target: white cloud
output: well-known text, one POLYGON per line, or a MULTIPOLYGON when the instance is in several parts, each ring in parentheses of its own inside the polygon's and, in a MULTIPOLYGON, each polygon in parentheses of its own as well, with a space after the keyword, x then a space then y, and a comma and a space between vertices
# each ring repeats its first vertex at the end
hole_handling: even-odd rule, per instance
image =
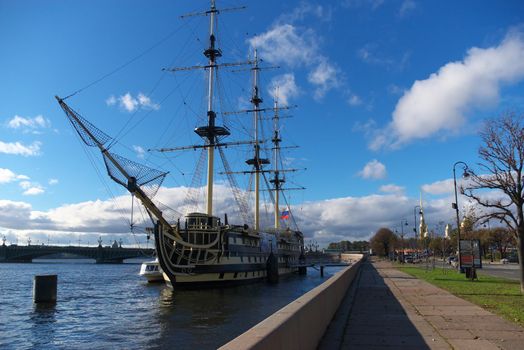
MULTIPOLYGON (((436 195, 444 195, 453 194, 455 189, 454 186, 454 179, 446 179, 444 180, 436 181, 430 184, 426 184, 422 185, 421 190, 429 194, 436 195)), ((471 181, 471 179, 460 177, 460 173, 457 173, 457 180, 456 178, 457 186, 457 191, 459 191, 460 187, 469 185, 471 181)))
POLYGON ((416 5, 415 1, 411 0, 404 0, 401 5, 400 9, 399 10, 399 17, 405 17, 415 10, 416 6, 416 5))
POLYGON ((0 199, 0 227, 16 229, 28 228, 27 222, 29 221, 31 213, 31 205, 27 203, 23 202, 18 202, 7 200, 0 199))
POLYGON ((283 75, 277 76, 272 79, 269 85, 268 92, 274 100, 278 100, 281 104, 285 105, 289 105, 291 99, 298 96, 300 92, 295 82, 294 74, 289 73, 283 75))
POLYGON ((49 178, 48 184, 51 185, 55 185, 59 183, 59 180, 54 178, 50 179, 49 178))
POLYGON ((357 52, 358 57, 364 62, 370 64, 378 65, 388 67, 386 68, 391 68, 396 65, 400 66, 403 64, 397 64, 393 59, 386 57, 380 56, 382 51, 377 44, 373 43, 367 43, 364 47, 360 48, 357 52))
POLYGON ((359 176, 365 179, 382 179, 386 177, 387 175, 386 169, 385 165, 375 159, 366 164, 362 170, 358 173, 359 176))
POLYGON ((17 178, 16 174, 9 169, 4 168, 0 168, 0 184, 3 184, 15 181, 17 180, 17 178))
POLYGON ((332 9, 321 5, 317 5, 305 2, 302 2, 288 14, 284 14, 280 16, 277 21, 279 23, 292 23, 305 20, 310 15, 316 18, 326 22, 331 20, 332 16, 332 9))
POLYGON ((349 98, 347 100, 348 104, 352 106, 357 106, 362 104, 362 101, 360 97, 354 94, 350 94, 349 98))
POLYGON ((17 115, 16 114, 13 118, 8 121, 7 126, 13 129, 23 129, 24 132, 29 132, 38 133, 38 129, 48 128, 51 127, 51 122, 47 119, 40 115, 33 118, 27 117, 28 118, 17 115))
POLYGON ((302 65, 308 64, 317 60, 318 48, 318 39, 312 30, 299 31, 293 24, 281 24, 275 26, 266 32, 248 40, 252 48, 256 48, 259 52, 260 57, 269 62, 279 64, 285 64, 291 67, 296 67, 302 65))
POLYGON ((467 113, 473 109, 478 109, 496 105, 499 98, 500 85, 518 82, 524 79, 524 36, 521 32, 511 31, 498 46, 486 48, 470 48, 464 60, 449 63, 440 68, 438 72, 431 74, 429 78, 415 82, 410 89, 405 92, 396 105, 391 123, 374 137, 369 147, 377 149, 381 147, 398 147, 413 140, 427 138, 437 134, 447 133, 456 134, 467 124, 467 113))
POLYGON ((40 154, 40 150, 41 142, 36 141, 29 145, 25 145, 19 142, 11 142, 5 143, 7 142, 0 141, 0 153, 17 155, 28 156, 35 156, 40 154))
POLYGON ((21 181, 19 184, 19 185, 21 188, 26 190, 30 188, 31 186, 32 188, 32 185, 30 181, 21 181))
POLYGON ((308 81, 317 87, 315 90, 314 96, 316 100, 323 98, 327 91, 340 85, 338 76, 340 76, 340 72, 335 66, 324 60, 319 63, 317 67, 310 72, 308 76, 308 81))
POLYGON ((436 195, 449 194, 454 192, 454 186, 453 179, 447 179, 445 180, 437 181, 430 184, 424 184, 422 187, 422 191, 427 192, 425 193, 436 195))
POLYGON ((117 102, 116 96, 112 95, 111 96, 107 98, 105 102, 106 102, 106 105, 111 106, 115 105, 117 102))
POLYGON ((300 68, 305 67, 308 71, 308 81, 312 84, 315 89, 314 94, 315 99, 320 99, 330 90, 341 86, 341 80, 342 74, 335 64, 331 63, 328 58, 320 52, 319 45, 321 39, 314 30, 307 28, 301 28, 289 23, 278 23, 266 32, 254 37, 249 40, 251 47, 257 49, 261 58, 268 62, 275 64, 284 64, 291 68, 300 68))
POLYGON ((45 192, 44 188, 39 184, 34 182, 33 182, 25 180, 19 182, 19 186, 24 190, 26 190, 21 194, 26 195, 37 195, 41 194, 45 192))
POLYGON ((43 188, 39 186, 34 186, 27 189, 23 193, 23 195, 37 195, 41 194, 45 192, 43 188))
POLYGON ((398 194, 402 194, 405 190, 405 188, 404 187, 392 184, 388 184, 380 187, 380 191, 386 193, 398 194))
POLYGON ((161 107, 159 104, 153 102, 149 97, 142 93, 140 93, 135 97, 129 92, 125 93, 127 94, 122 95, 117 98, 113 95, 112 95, 106 99, 106 105, 111 106, 115 105, 118 101, 119 107, 120 107, 128 112, 134 112, 139 108, 157 110, 161 107))
POLYGON ((406 208, 412 207, 416 202, 402 195, 394 194, 387 195, 372 195, 360 197, 346 197, 302 204, 300 211, 294 211, 307 240, 312 239, 318 241, 323 247, 329 243, 344 240, 368 239, 381 227, 389 227, 393 229, 399 224, 398 219, 405 216, 406 208))
POLYGON ((157 104, 153 102, 152 101, 149 97, 141 93, 139 93, 137 98, 139 103, 141 107, 157 110, 161 107, 157 104))
POLYGON ((126 111, 131 112, 135 111, 138 107, 139 103, 137 99, 133 98, 131 94, 129 92, 124 95, 119 97, 120 106, 126 110, 126 111))
POLYGON ((382 6, 384 2, 384 0, 344 0, 341 4, 345 7, 352 8, 365 7, 369 7, 373 10, 375 10, 382 6))
POLYGON ((133 145, 133 148, 136 153, 136 156, 141 159, 143 159, 145 156, 146 151, 141 146, 133 145))
MULTIPOLYGON (((71 240, 71 232, 82 236, 82 242, 95 242, 100 235, 107 237, 118 234, 124 238, 129 236, 129 212, 130 204, 129 195, 123 195, 111 200, 97 200, 64 205, 45 211, 34 211, 29 203, 0 200, 0 227, 10 231, 9 240, 26 239, 30 235, 34 242, 37 238, 37 232, 50 235, 52 242, 66 244, 71 240)), ((306 241, 312 238, 324 246, 331 242, 343 240, 368 239, 381 227, 398 228, 400 218, 406 217, 406 208, 411 208, 408 213, 418 204, 419 198, 408 198, 402 192, 391 194, 371 195, 360 197, 346 197, 299 204, 291 207, 300 228, 305 233, 306 241)), ((454 213, 450 206, 451 198, 442 198, 424 202, 424 210, 427 222, 432 230, 439 221, 454 223, 454 213)), ((215 196, 215 211, 219 216, 228 213, 230 223, 240 223, 235 201, 227 185, 217 185, 215 196)), ((184 211, 185 188, 161 188, 157 195, 157 199, 172 208, 184 211)), ((141 222, 136 221, 137 227, 150 226, 149 221, 141 222)), ((413 223, 411 214, 408 218, 411 227, 413 223)), ((385 188, 391 190, 395 185, 385 188)), ((460 203, 466 203, 461 197, 460 203)), ((269 221, 263 225, 271 225, 269 221)))

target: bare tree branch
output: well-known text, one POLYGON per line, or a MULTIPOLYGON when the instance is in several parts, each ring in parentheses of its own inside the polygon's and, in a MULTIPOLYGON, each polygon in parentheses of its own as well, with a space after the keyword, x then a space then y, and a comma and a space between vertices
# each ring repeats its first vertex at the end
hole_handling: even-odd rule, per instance
POLYGON ((488 211, 477 217, 478 220, 485 222, 493 218, 505 223, 512 232, 517 241, 520 267, 521 293, 524 292, 524 192, 523 180, 524 156, 524 116, 513 113, 509 113, 498 118, 488 120, 480 134, 482 145, 479 149, 478 153, 483 162, 478 164, 481 170, 481 174, 470 171, 471 179, 460 192, 488 211), (485 190, 498 191, 504 196, 498 199, 489 199, 485 190))

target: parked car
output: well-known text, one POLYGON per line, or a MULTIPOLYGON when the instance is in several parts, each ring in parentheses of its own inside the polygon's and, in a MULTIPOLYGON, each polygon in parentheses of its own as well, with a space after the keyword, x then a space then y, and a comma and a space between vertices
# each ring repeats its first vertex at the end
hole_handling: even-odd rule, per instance
POLYGON ((509 259, 505 258, 504 258, 499 261, 503 264, 508 264, 509 263, 509 259))
POLYGON ((452 267, 457 268, 459 264, 458 260, 456 258, 452 260, 451 261, 450 263, 452 267))
POLYGON ((457 260, 458 259, 454 256, 450 256, 446 258, 446 262, 449 264, 453 263, 452 262, 457 260))
POLYGON ((508 257, 508 261, 511 263, 518 263, 518 256, 516 255, 512 255, 508 257))

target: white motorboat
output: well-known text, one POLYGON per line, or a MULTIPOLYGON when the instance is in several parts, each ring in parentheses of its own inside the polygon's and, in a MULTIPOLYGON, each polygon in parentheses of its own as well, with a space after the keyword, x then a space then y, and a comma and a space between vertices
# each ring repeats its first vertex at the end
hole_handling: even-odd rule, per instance
POLYGON ((152 283, 157 282, 164 282, 164 279, 162 270, 159 265, 158 259, 153 260, 155 261, 150 261, 144 262, 142 263, 139 275, 144 277, 146 278, 148 282, 152 283))

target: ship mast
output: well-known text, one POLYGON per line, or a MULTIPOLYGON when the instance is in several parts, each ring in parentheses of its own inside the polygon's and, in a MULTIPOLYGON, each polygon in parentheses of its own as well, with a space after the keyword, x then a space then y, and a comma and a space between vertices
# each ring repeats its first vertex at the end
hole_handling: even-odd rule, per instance
MULTIPOLYGON (((244 9, 245 7, 228 8, 218 10, 215 5, 215 0, 210 0, 210 9, 204 12, 198 12, 180 16, 183 18, 194 16, 206 15, 210 17, 209 26, 209 46, 204 50, 203 54, 208 60, 207 65, 198 65, 186 67, 181 67, 165 68, 164 70, 173 72, 197 69, 207 69, 208 81, 207 125, 196 127, 194 131, 197 134, 204 140, 204 144, 170 148, 163 148, 151 151, 167 152, 205 148, 207 149, 207 187, 206 212, 208 216, 213 216, 213 197, 215 149, 218 149, 223 162, 225 162, 223 154, 219 148, 225 146, 247 144, 253 144, 254 142, 248 141, 230 142, 226 143, 221 140, 230 135, 230 132, 226 126, 216 126, 216 112, 214 111, 215 87, 215 77, 218 67, 228 67, 239 66, 252 63, 250 62, 238 62, 217 64, 217 58, 222 56, 221 50, 216 47, 216 39, 215 32, 217 15, 220 13, 244 9)), ((242 200, 235 195, 237 202, 242 200)), ((234 189, 238 186, 231 185, 234 189)), ((229 168, 225 163, 224 167, 229 168)))
POLYGON ((279 132, 279 122, 278 107, 278 103, 275 99, 274 106, 274 115, 273 119, 274 123, 274 136, 272 140, 274 147, 273 151, 274 162, 273 160, 274 168, 274 177, 270 181, 274 186, 274 197, 275 201, 274 218, 274 228, 279 230, 280 226, 280 216, 279 201, 279 197, 281 186, 285 181, 285 179, 279 177, 279 172, 278 163, 280 155, 280 144, 281 140, 279 132))
MULTIPOLYGON (((304 187, 288 188, 282 188, 283 184, 286 182, 285 177, 280 175, 290 172, 294 172, 306 169, 298 169, 294 168, 280 169, 279 164, 281 161, 281 152, 282 148, 295 148, 298 146, 291 146, 281 147, 281 143, 282 141, 279 129, 280 116, 279 115, 279 110, 292 108, 297 106, 286 106, 282 107, 278 105, 278 101, 275 100, 273 109, 274 113, 273 118, 273 124, 274 132, 272 140, 273 146, 273 162, 274 166, 273 169, 267 172, 273 173, 273 177, 269 180, 273 185, 274 197, 273 195, 275 205, 274 210, 274 227, 277 231, 280 227, 280 213, 279 204, 281 191, 290 190, 304 190, 304 187)), ((289 206, 286 210, 290 211, 289 206)), ((285 198, 282 192, 282 196, 285 198)))
POLYGON ((258 80, 258 75, 260 68, 258 65, 259 60, 255 49, 254 55, 254 59, 252 71, 253 73, 253 94, 250 102, 253 104, 254 145, 254 157, 246 161, 247 164, 254 166, 255 180, 255 229, 257 232, 260 228, 260 175, 263 165, 269 164, 269 160, 260 158, 259 126, 259 119, 260 105, 263 101, 259 95, 258 80))
POLYGON ((222 56, 221 51, 215 47, 216 39, 214 33, 215 21, 215 17, 218 11, 215 6, 215 0, 211 0, 211 8, 209 12, 210 16, 209 39, 209 47, 204 51, 204 55, 208 58, 208 104, 207 108, 208 126, 195 128, 195 132, 204 139, 208 145, 207 150, 208 154, 207 175, 207 202, 206 209, 208 217, 213 215, 213 192, 214 170, 214 152, 217 141, 217 136, 225 136, 229 135, 229 131, 222 127, 215 126, 216 114, 213 109, 214 95, 214 77, 216 66, 216 59, 222 56))
MULTIPOLYGON (((214 74, 216 59, 216 57, 220 56, 220 51, 215 48, 214 23, 216 12, 215 1, 211 0, 210 26, 209 30, 210 34, 209 37, 210 47, 203 53, 209 59, 208 82, 208 109, 207 113, 208 117, 208 126, 210 130, 214 127, 216 116, 215 112, 213 110, 213 94, 214 74)), ((208 136, 210 147, 208 147, 208 163, 207 186, 207 214, 212 217, 213 207, 213 185, 214 163, 214 149, 213 145, 215 142, 215 136, 211 131, 208 136)))

